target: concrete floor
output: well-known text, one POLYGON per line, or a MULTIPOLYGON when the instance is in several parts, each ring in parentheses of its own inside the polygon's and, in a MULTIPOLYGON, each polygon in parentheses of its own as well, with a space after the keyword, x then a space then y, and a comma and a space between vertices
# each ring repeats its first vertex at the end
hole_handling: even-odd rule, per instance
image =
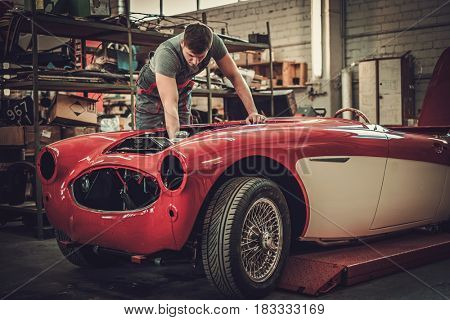
MULTIPOLYGON (((85 270, 72 265, 62 257, 54 239, 40 241, 34 238, 31 231, 18 223, 10 223, 0 229, 0 297, 10 299, 202 299, 223 299, 208 282, 206 278, 193 275, 189 263, 170 264, 163 266, 151 264, 138 265, 125 263, 110 268, 85 270)), ((450 296, 450 259, 438 262, 411 270, 414 276, 403 272, 350 287, 338 287, 328 294, 318 297, 311 297, 283 290, 275 290, 267 299, 415 299, 443 299, 450 296)))

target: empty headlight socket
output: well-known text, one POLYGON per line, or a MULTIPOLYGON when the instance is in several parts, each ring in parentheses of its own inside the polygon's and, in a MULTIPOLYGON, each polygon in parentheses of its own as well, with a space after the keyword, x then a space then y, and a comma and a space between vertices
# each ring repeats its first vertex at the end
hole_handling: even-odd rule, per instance
POLYGON ((178 193, 183 189, 186 182, 186 168, 185 164, 180 156, 175 153, 171 152, 161 159, 160 167, 160 181, 163 187, 168 191, 174 193, 178 193))
POLYGON ((52 149, 48 148, 45 148, 40 155, 38 163, 38 167, 37 170, 42 179, 43 183, 51 183, 55 178, 57 173, 56 162, 56 157, 55 153, 52 149))

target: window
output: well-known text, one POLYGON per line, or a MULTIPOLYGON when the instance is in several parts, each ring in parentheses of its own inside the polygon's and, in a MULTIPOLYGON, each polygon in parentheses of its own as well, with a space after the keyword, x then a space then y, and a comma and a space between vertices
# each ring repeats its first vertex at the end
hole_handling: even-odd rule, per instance
MULTIPOLYGON (((173 15, 181 14, 189 12, 197 11, 197 0, 163 0, 163 14, 168 16, 173 15)), ((160 0, 130 0, 131 12, 151 14, 160 14, 160 0)), ((199 9, 207 9, 221 6, 241 2, 248 0, 199 0, 199 9)))
POLYGON ((147 1, 145 0, 130 0, 130 11, 136 13, 156 14, 160 14, 160 1, 158 0, 147 1))
POLYGON ((182 0, 184 1, 176 0, 164 0, 163 3, 163 13, 168 16, 180 14, 190 12, 196 11, 197 9, 197 1, 195 0, 182 0))
POLYGON ((240 2, 237 0, 200 0, 200 9, 206 9, 221 6, 225 5, 240 2))

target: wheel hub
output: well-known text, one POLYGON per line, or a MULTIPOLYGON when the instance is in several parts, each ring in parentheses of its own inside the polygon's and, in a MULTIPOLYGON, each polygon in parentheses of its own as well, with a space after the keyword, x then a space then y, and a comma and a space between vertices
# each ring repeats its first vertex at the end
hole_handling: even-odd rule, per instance
POLYGON ((277 248, 272 236, 269 232, 263 232, 261 238, 261 247, 265 250, 275 251, 277 248))

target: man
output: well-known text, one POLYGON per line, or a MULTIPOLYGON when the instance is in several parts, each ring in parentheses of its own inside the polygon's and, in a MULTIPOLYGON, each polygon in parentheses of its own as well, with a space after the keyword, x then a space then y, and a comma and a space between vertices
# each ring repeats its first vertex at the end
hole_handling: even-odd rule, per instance
POLYGON ((180 125, 190 124, 190 106, 193 83, 192 78, 206 68, 211 58, 215 60, 224 75, 230 80, 243 103, 249 115, 246 119, 246 123, 260 123, 265 121, 265 117, 258 113, 248 86, 240 74, 236 65, 229 54, 222 40, 205 25, 201 23, 187 25, 185 32, 164 42, 158 47, 150 61, 141 70, 137 82, 138 90, 137 94, 135 119, 137 129, 151 129, 165 126, 170 139, 175 138, 176 132, 180 130, 180 125))

